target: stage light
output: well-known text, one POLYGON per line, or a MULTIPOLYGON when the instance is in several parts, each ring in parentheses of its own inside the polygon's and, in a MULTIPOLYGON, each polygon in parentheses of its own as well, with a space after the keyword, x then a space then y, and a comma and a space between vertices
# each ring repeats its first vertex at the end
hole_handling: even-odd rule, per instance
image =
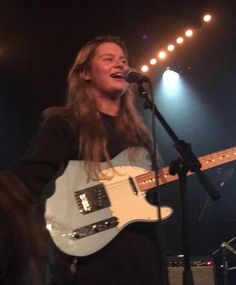
MULTIPOLYGON (((184 34, 181 35, 183 36, 179 36, 174 39, 170 40, 170 42, 174 42, 167 45, 165 46, 167 47, 160 47, 161 50, 162 48, 164 49, 157 53, 159 54, 154 55, 154 57, 150 59, 148 65, 146 65, 140 69, 144 72, 146 72, 149 70, 149 66, 150 68, 161 61, 158 60, 163 60, 168 56, 168 52, 173 52, 178 46, 176 45, 182 45, 186 39, 191 37, 194 35, 195 29, 188 28, 190 29, 185 29, 184 34)), ((209 14, 205 13, 205 15, 202 15, 202 19, 201 20, 205 22, 209 22, 212 20, 212 16, 208 13, 209 14)))
POLYGON ((193 31, 190 29, 188 29, 188 31, 187 29, 185 33, 186 37, 191 37, 193 35, 193 31))
POLYGON ((169 44, 167 47, 168 51, 170 51, 170 52, 174 50, 175 46, 173 44, 169 44))
POLYGON ((149 69, 150 68, 146 65, 143 65, 141 68, 142 73, 143 72, 147 72, 149 69))
POLYGON ((210 22, 212 18, 210 14, 207 14, 203 16, 203 21, 206 22, 210 22))
POLYGON ((168 84, 169 86, 173 86, 174 85, 178 82, 179 78, 179 73, 176 72, 170 69, 167 69, 163 74, 162 78, 164 82, 168 84))
POLYGON ((152 58, 150 61, 151 66, 152 65, 155 65, 157 63, 157 59, 156 58, 152 58))
POLYGON ((184 41, 183 37, 178 37, 176 40, 177 45, 178 44, 182 44, 184 41))
POLYGON ((166 57, 166 52, 165 51, 161 51, 158 53, 158 57, 161 59, 165 59, 166 57))

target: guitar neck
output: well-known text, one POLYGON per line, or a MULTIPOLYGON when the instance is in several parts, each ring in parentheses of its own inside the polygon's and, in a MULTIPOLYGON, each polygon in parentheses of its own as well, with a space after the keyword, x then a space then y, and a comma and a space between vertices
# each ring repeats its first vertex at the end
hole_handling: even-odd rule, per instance
MULTIPOLYGON (((170 175, 169 172, 169 167, 165 167, 158 171, 158 183, 156 183, 155 175, 156 177, 156 175, 154 171, 152 171, 136 176, 135 179, 139 187, 140 191, 146 191, 158 185, 161 185, 169 183, 177 180, 178 179, 178 175, 170 175)), ((208 155, 202 156, 198 158, 201 164, 201 170, 203 171, 223 164, 236 160, 236 147, 233 147, 228 149, 216 152, 208 155)), ((189 171, 187 174, 189 176, 195 173, 193 173, 189 171)))

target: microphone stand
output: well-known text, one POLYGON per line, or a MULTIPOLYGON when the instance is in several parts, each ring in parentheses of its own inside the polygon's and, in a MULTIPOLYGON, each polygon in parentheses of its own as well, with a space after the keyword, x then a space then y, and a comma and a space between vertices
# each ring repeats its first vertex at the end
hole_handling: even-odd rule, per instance
MULTIPOLYGON (((145 100, 144 105, 144 109, 150 109, 153 115, 157 118, 172 140, 173 140, 175 149, 176 149, 180 157, 171 162, 169 169, 170 174, 173 175, 177 174, 179 178, 179 187, 181 203, 182 221, 182 237, 184 260, 183 281, 183 285, 193 285, 193 277, 190 265, 189 243, 188 220, 188 213, 186 196, 187 190, 187 172, 190 171, 196 174, 197 178, 212 200, 216 200, 220 198, 220 195, 211 182, 207 177, 201 170, 201 165, 199 161, 192 151, 190 144, 184 141, 179 139, 158 110, 154 103, 153 96, 152 85, 150 79, 145 81, 149 84, 152 101, 148 98, 148 93, 145 89, 144 90, 141 79, 138 83, 138 90, 139 96, 145 100)), ((155 165, 157 164, 155 161, 155 165)), ((155 139, 155 132, 154 137, 155 139)))

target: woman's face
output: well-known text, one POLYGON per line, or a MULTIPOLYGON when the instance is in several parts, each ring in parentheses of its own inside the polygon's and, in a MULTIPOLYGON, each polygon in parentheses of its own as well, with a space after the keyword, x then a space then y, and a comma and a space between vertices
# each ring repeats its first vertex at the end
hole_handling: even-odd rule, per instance
POLYGON ((120 46, 116 44, 111 42, 106 42, 108 43, 103 43, 98 46, 95 52, 95 55, 91 62, 91 67, 86 73, 86 80, 90 81, 90 85, 91 91, 94 95, 103 96, 107 96, 112 99, 115 99, 125 93, 128 87, 128 83, 124 80, 123 75, 125 71, 129 68, 126 57, 123 50, 120 46))

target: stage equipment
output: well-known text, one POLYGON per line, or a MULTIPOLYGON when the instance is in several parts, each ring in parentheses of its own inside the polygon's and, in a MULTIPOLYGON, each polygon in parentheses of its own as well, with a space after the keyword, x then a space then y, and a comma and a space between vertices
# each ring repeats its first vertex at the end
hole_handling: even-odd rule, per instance
MULTIPOLYGON (((213 261, 211 257, 192 257, 190 261, 191 268, 193 275, 193 277, 194 285, 212 285, 216 284, 215 281, 215 274, 214 265, 213 261)), ((183 265, 184 267, 183 257, 170 257, 169 256, 168 261, 169 284, 170 285, 178 285, 183 284, 183 265)))

